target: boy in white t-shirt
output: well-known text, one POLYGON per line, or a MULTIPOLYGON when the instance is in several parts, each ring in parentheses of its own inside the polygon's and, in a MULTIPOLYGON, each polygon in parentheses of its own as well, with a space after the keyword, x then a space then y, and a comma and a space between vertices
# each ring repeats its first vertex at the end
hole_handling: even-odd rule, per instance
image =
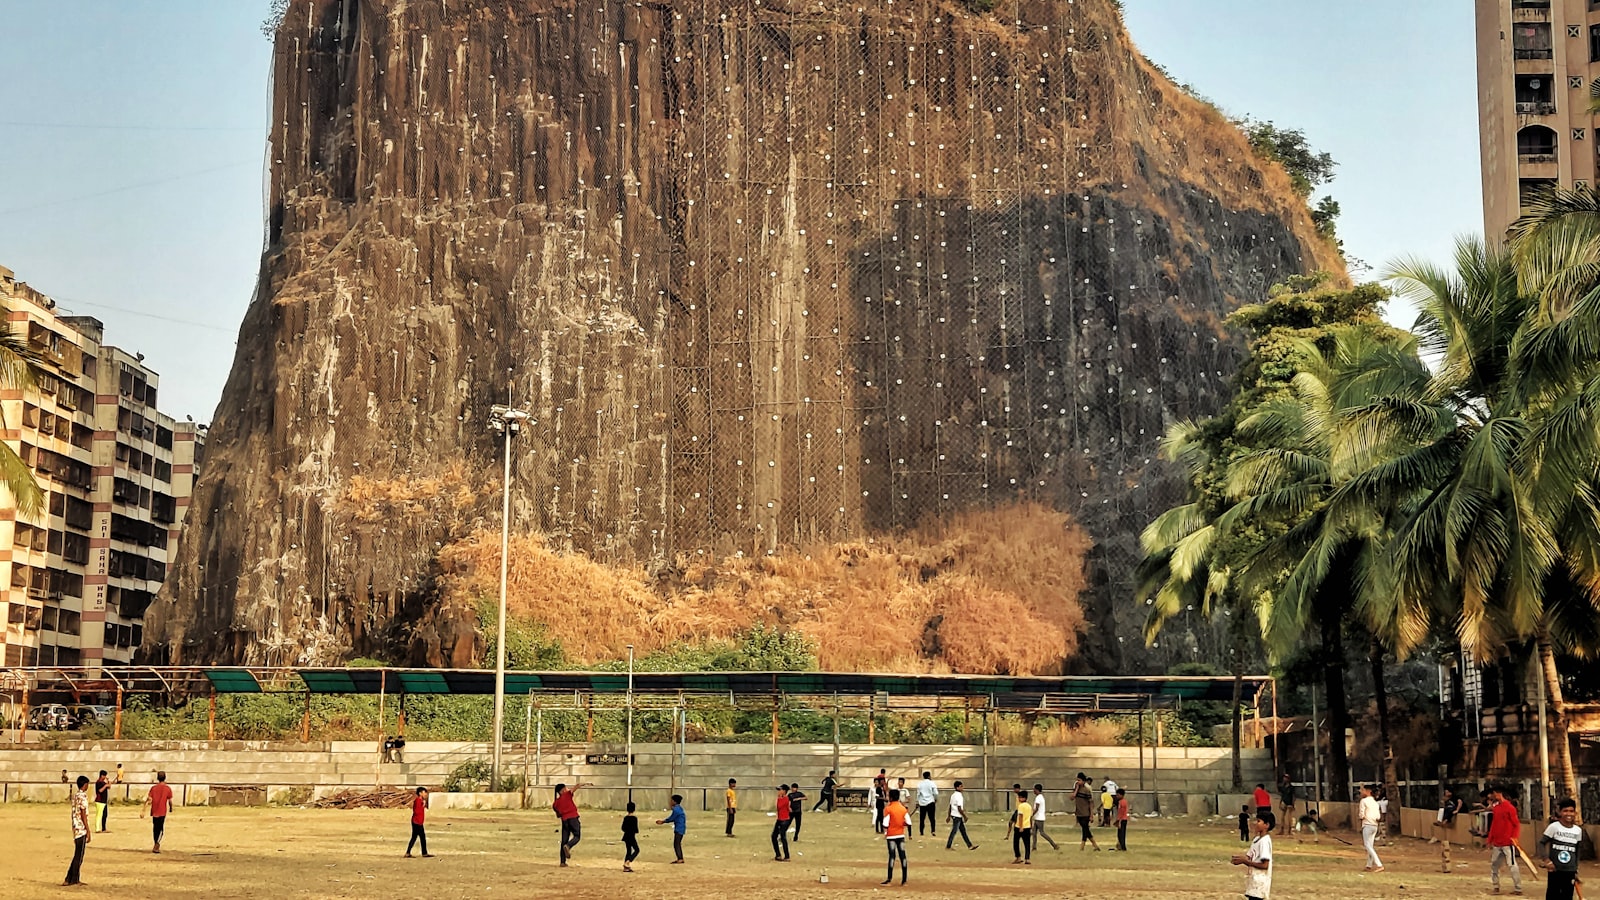
POLYGON ((1583 830, 1577 826, 1577 803, 1571 799, 1563 799, 1558 804, 1558 820, 1549 825, 1540 838, 1540 848, 1546 860, 1545 867, 1549 872, 1546 895, 1547 900, 1573 900, 1578 876, 1579 851, 1585 836, 1583 830))
POLYGON ((1244 866, 1248 869, 1243 893, 1248 900, 1269 900, 1272 874, 1272 823, 1266 818, 1258 815, 1252 822, 1253 840, 1246 854, 1235 854, 1231 859, 1231 864, 1244 866))

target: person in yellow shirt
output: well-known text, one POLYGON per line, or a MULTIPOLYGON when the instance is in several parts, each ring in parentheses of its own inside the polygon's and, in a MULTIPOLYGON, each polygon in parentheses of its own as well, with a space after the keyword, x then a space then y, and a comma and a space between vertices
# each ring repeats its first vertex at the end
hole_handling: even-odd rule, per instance
POLYGON ((881 884, 887 885, 891 883, 896 855, 899 859, 901 868, 901 884, 905 885, 907 877, 907 860, 905 846, 908 833, 908 811, 901 799, 901 792, 897 789, 891 789, 888 795, 889 801, 884 810, 882 825, 884 829, 888 854, 888 866, 886 878, 881 884))
POLYGON ((729 778, 726 794, 726 836, 730 838, 734 837, 734 827, 737 809, 737 783, 736 779, 729 778))

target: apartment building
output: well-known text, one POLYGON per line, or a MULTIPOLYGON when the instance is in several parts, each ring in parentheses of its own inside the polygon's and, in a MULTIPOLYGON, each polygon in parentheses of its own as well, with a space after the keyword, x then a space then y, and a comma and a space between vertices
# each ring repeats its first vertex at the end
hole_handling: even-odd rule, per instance
POLYGON ((50 298, 17 280, 11 271, 0 266, 0 296, 10 328, 38 354, 40 362, 33 387, 0 389, 0 437, 29 465, 46 497, 43 511, 31 516, 21 515, 9 498, 0 507, 0 589, 5 609, 0 637, 5 665, 93 665, 127 663, 142 639, 142 617, 164 579, 188 504, 202 445, 200 428, 191 422, 178 423, 157 410, 158 376, 136 355, 104 343, 103 323, 91 317, 64 315, 50 298))
POLYGON ((1590 86, 1600 74, 1600 0, 1476 0, 1480 133, 1485 234, 1492 240, 1503 238, 1533 192, 1550 185, 1577 186, 1595 183, 1597 167, 1595 116, 1589 113, 1590 86))

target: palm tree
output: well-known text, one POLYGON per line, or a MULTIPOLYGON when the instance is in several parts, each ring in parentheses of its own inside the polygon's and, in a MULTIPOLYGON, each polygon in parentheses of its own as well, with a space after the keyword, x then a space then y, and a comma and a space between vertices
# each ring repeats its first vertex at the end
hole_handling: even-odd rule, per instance
POLYGON ((1415 449, 1419 432, 1392 411, 1406 403, 1416 412, 1428 410, 1422 396, 1430 376, 1412 340, 1390 330, 1367 326, 1336 329, 1326 352, 1311 341, 1301 343, 1292 393, 1270 400, 1239 424, 1241 438, 1263 448, 1238 460, 1230 470, 1230 490, 1237 502, 1220 520, 1226 528, 1259 517, 1296 523, 1282 534, 1263 544, 1252 556, 1238 579, 1246 587, 1277 581, 1261 614, 1268 648, 1282 656, 1301 643, 1310 625, 1320 634, 1325 684, 1329 692, 1334 740, 1330 744, 1336 797, 1345 792, 1342 736, 1349 717, 1343 714, 1344 629, 1350 620, 1360 624, 1370 636, 1369 658, 1377 703, 1385 782, 1397 791, 1383 667, 1387 652, 1402 660, 1428 636, 1432 607, 1397 592, 1391 546, 1394 525, 1405 517, 1407 496, 1399 495, 1382 504, 1352 486, 1415 449))
MULTIPOLYGON (((1553 713, 1550 723, 1564 792, 1577 791, 1555 653, 1591 654, 1598 646, 1589 640, 1600 580, 1592 540, 1600 531, 1599 505, 1600 371, 1586 343, 1597 335, 1595 310, 1600 300, 1578 275, 1600 243, 1585 239, 1583 215, 1554 213, 1547 228, 1519 225, 1516 250, 1508 253, 1469 239, 1460 243, 1453 270, 1416 262, 1398 264, 1388 272, 1400 291, 1420 307, 1416 332, 1442 359, 1428 395, 1454 412, 1454 423, 1411 457, 1412 471, 1387 483, 1374 478, 1368 486, 1381 495, 1425 481, 1433 485, 1401 530, 1396 545, 1403 594, 1423 595, 1447 584, 1462 648, 1481 659, 1514 641, 1531 638, 1537 645, 1541 672, 1553 713), (1571 265, 1550 261, 1551 253, 1565 253, 1571 265)), ((1548 198, 1553 206, 1575 200, 1570 196, 1548 198)))
POLYGON ((1227 541, 1220 539, 1215 519, 1227 506, 1219 488, 1222 476, 1214 447, 1219 434, 1226 430, 1222 419, 1201 423, 1185 420, 1172 424, 1162 442, 1162 455, 1186 469, 1190 485, 1190 502, 1169 509, 1154 520, 1140 535, 1145 554, 1140 564, 1135 599, 1149 607, 1144 632, 1147 643, 1153 643, 1165 624, 1184 612, 1198 608, 1202 617, 1210 621, 1220 609, 1228 616, 1233 682, 1231 743, 1232 777, 1235 790, 1243 789, 1241 743, 1243 678, 1250 617, 1231 585, 1231 571, 1225 558, 1227 541))
MULTIPOLYGON (((44 507, 43 493, 34 478, 31 468, 8 443, 0 442, 0 483, 10 495, 20 516, 30 517, 39 514, 44 507)), ((33 386, 38 356, 22 336, 7 328, 0 331, 0 386, 15 390, 33 386)), ((0 427, 8 427, 1 419, 0 427)))

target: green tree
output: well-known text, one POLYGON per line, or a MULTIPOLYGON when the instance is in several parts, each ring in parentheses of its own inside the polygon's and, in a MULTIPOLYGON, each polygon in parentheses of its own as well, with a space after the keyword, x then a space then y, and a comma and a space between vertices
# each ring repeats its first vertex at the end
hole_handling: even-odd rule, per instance
POLYGON ((1236 123, 1241 129, 1258 155, 1281 165, 1288 174, 1295 188, 1302 198, 1308 198, 1315 188, 1332 180, 1337 164, 1329 153, 1315 151, 1302 129, 1280 128, 1270 121, 1263 122, 1246 118, 1236 123))
MULTIPOLYGON (((1471 239, 1460 243, 1452 270, 1414 261, 1397 264, 1390 273, 1402 294, 1419 306, 1417 334, 1441 358, 1429 394, 1451 411, 1450 426, 1388 477, 1373 479, 1371 489, 1392 494, 1419 483, 1432 484, 1397 537, 1401 593, 1448 599, 1462 649, 1481 659, 1511 642, 1532 639, 1552 710, 1550 726, 1564 792, 1577 790, 1556 652, 1592 657, 1600 646, 1594 635, 1600 590, 1600 563, 1595 550, 1600 531, 1600 366, 1592 343, 1600 334, 1600 292, 1584 271, 1598 244, 1582 237, 1586 223, 1600 220, 1580 205, 1565 215, 1546 207, 1544 223, 1521 226, 1515 255, 1471 239)), ((1403 422, 1409 411, 1397 407, 1392 414, 1403 422)), ((1554 206, 1574 198, 1549 198, 1554 206)))
MULTIPOLYGON (((1229 487, 1231 467, 1266 446, 1242 434, 1239 425, 1268 403, 1291 396, 1306 348, 1331 344, 1335 328, 1350 326, 1383 328, 1378 311, 1387 294, 1381 287, 1370 284, 1347 290, 1334 285, 1326 274, 1294 277, 1273 288, 1264 302, 1239 309, 1228 321, 1251 336, 1249 356, 1235 377, 1231 401, 1217 417, 1199 423, 1181 422, 1170 428, 1162 452, 1185 467, 1189 480, 1188 501, 1158 516, 1141 536, 1144 550, 1137 599, 1147 607, 1146 640, 1151 643, 1171 618, 1196 607, 1207 618, 1219 613, 1228 618, 1235 676, 1235 777, 1238 781, 1239 681, 1250 641, 1257 636, 1276 584, 1258 575, 1251 585, 1241 585, 1236 576, 1265 542, 1288 531, 1304 513, 1288 509, 1222 518, 1238 503, 1229 487)), ((1320 633, 1322 669, 1335 734, 1347 727, 1348 713, 1343 680, 1346 665, 1341 618, 1330 615, 1320 633)), ((1338 787, 1346 770, 1343 742, 1333 741, 1331 773, 1338 787)))
POLYGON ((1336 328, 1326 351, 1311 341, 1302 341, 1299 368, 1289 393, 1266 402, 1238 425, 1241 436, 1262 447, 1230 467, 1230 492, 1237 502, 1222 518, 1225 526, 1233 519, 1293 520, 1295 525, 1261 545, 1246 563, 1239 580, 1246 586, 1276 585, 1265 597, 1262 615, 1267 645, 1280 660, 1296 652, 1309 625, 1315 624, 1325 642, 1353 626, 1365 632, 1377 706, 1384 782, 1398 792, 1384 675, 1386 654, 1402 660, 1428 637, 1432 608, 1396 594, 1391 534, 1407 512, 1412 495, 1402 495, 1386 505, 1350 486, 1415 449, 1420 437, 1412 430, 1390 427, 1384 412, 1395 402, 1421 403, 1430 378, 1413 339, 1383 325, 1336 328))

